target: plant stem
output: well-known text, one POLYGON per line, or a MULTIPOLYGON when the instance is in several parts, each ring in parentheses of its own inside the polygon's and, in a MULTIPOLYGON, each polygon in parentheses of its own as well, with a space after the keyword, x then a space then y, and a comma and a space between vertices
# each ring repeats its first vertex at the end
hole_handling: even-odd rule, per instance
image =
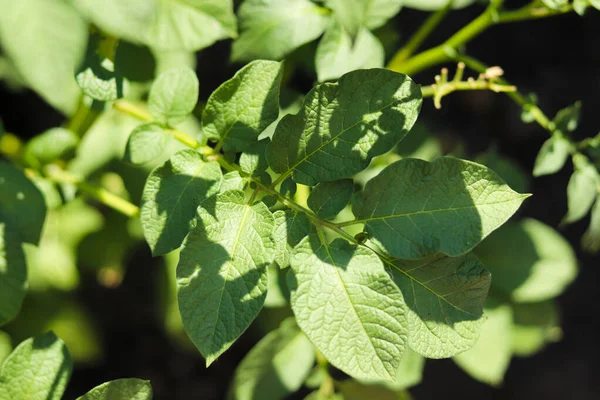
POLYGON ((67 123, 67 129, 75 133, 81 138, 89 129, 97 119, 99 117, 100 113, 89 106, 85 103, 83 94, 81 95, 76 112, 72 116, 67 123))
POLYGON ((489 27, 496 24, 543 18, 567 13, 573 10, 572 6, 568 5, 556 10, 551 9, 538 5, 535 1, 528 5, 513 11, 498 12, 504 0, 493 0, 483 13, 461 29, 443 43, 435 47, 420 53, 408 59, 401 62, 395 62, 396 57, 388 64, 387 68, 397 72, 401 72, 410 75, 417 73, 429 67, 449 61, 455 58, 460 47, 466 44, 489 27))
POLYGON ((139 213, 139 208, 135 205, 124 199, 110 192, 103 188, 94 186, 82 180, 69 172, 62 169, 56 165, 50 165, 46 167, 46 172, 49 178, 56 182, 73 184, 77 186, 79 190, 111 208, 129 217, 136 217, 139 213))
POLYGON ((391 65, 400 65, 414 53, 421 45, 424 41, 435 29, 446 16, 450 10, 453 0, 449 0, 446 5, 446 6, 431 14, 410 39, 403 48, 398 51, 390 62, 391 65))

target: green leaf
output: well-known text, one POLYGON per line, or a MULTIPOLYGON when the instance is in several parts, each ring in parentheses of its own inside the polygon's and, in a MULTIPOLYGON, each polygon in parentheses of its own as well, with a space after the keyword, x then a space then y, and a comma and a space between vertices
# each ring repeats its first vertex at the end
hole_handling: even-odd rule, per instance
POLYGON ((0 44, 28 86, 38 93, 49 104, 65 113, 69 113, 74 110, 80 92, 73 77, 73 73, 83 59, 86 47, 88 27, 84 20, 67 2, 61 1, 31 0, 21 0, 17 2, 10 0, 0 0, 0 44))
POLYGON ((72 366, 70 354, 64 343, 51 332, 23 341, 5 361, 0 370, 0 400, 28 399, 33 400, 60 400, 70 377, 72 366))
POLYGON ((469 253, 460 257, 452 258, 439 255, 422 260, 412 261, 396 260, 392 265, 392 273, 394 280, 404 295, 408 308, 409 339, 408 344, 414 351, 428 358, 445 358, 453 356, 472 347, 476 343, 484 319, 482 315, 483 307, 490 286, 491 276, 475 255, 469 253))
POLYGON ((390 165, 367 183, 363 191, 353 197, 353 211, 359 222, 365 222, 365 230, 376 244, 390 255, 404 259, 419 259, 439 252, 451 256, 458 256, 469 251, 512 216, 528 195, 516 193, 493 171, 482 165, 449 157, 442 157, 430 162, 414 159, 404 159, 390 165))
POLYGON ((293 198, 297 190, 297 186, 295 182, 290 178, 286 178, 282 183, 280 187, 280 193, 284 196, 293 198))
POLYGON ((290 255, 293 249, 298 243, 312 232, 312 225, 306 214, 301 212, 277 210, 273 215, 275 219, 275 225, 273 233, 273 241, 275 245, 275 260, 281 269, 289 266, 290 259, 290 255))
POLYGON ((396 15, 400 10, 404 0, 326 0, 325 5, 333 10, 336 18, 341 22, 343 26, 349 33, 352 38, 355 38, 362 27, 366 27, 370 29, 374 29, 384 25, 386 21, 396 15))
POLYGON ((475 253, 492 273, 494 289, 510 296, 513 301, 520 302, 536 302, 552 298, 562 293, 577 275, 577 262, 574 252, 569 243, 557 232, 552 228, 534 219, 527 219, 517 222, 509 222, 491 235, 475 249, 475 253))
MULTIPOLYGON (((579 122, 582 104, 579 100, 571 106, 562 109, 558 111, 554 118, 552 122, 554 130, 561 132, 564 136, 576 130, 579 124, 579 122)), ((562 0, 553 0, 556 1, 564 1, 562 0)), ((564 0, 565 4, 568 0, 564 0)))
POLYGON ((77 146, 79 139, 76 134, 71 131, 64 128, 57 127, 49 130, 41 134, 36 136, 29 141, 25 147, 23 157, 28 164, 36 168, 51 163, 64 157, 72 153, 77 146))
POLYGON ((27 272, 25 258, 21 245, 22 244, 18 233, 12 230, 10 225, 5 222, 0 213, 0 326, 1 326, 12 320, 20 311, 27 287, 27 272))
POLYGON ((123 97, 123 87, 124 83, 123 76, 119 73, 115 71, 114 63, 109 59, 104 57, 99 49, 101 38, 98 34, 94 34, 90 38, 87 49, 85 59, 75 76, 77 83, 84 94, 96 100, 103 101, 113 101, 119 98, 123 97))
POLYGON ((164 151, 172 136, 164 130, 159 124, 153 123, 149 123, 141 125, 134 129, 129 138, 127 144, 124 157, 125 161, 135 164, 145 164, 159 157, 164 151))
POLYGON ((553 174, 559 171, 564 165, 570 153, 570 142, 562 136, 558 135, 553 135, 550 139, 546 140, 542 146, 536 158, 533 173, 536 177, 553 174))
POLYGON ((94 388, 84 395, 78 398, 77 400, 151 400, 153 396, 150 382, 139 379, 130 378, 128 379, 118 379, 104 383, 94 388))
POLYGON ((407 332, 406 310, 402 295, 387 273, 379 257, 367 248, 354 246, 341 239, 336 239, 330 245, 312 234, 295 247, 290 260, 292 268, 288 275, 288 284, 291 294, 291 304, 298 324, 321 353, 336 367, 356 378, 379 380, 394 380, 405 347, 407 332))
POLYGON ((222 178, 221 168, 217 162, 204 162, 200 154, 192 150, 182 150, 174 155, 165 163, 153 170, 146 182, 142 197, 141 220, 145 236, 154 256, 164 254, 179 247, 190 229, 192 221, 196 214, 196 209, 202 200, 218 192, 222 178))
POLYGON ((481 154, 476 157, 475 162, 486 166, 494 171, 514 190, 521 193, 528 191, 530 186, 529 176, 520 166, 516 161, 503 155, 499 154, 493 149, 481 154))
POLYGON ((542 0, 542 1, 548 8, 553 9, 558 9, 568 4, 570 2, 567 0, 542 0))
POLYGON ((354 191, 354 184, 352 179, 345 179, 334 181, 321 183, 314 187, 307 200, 308 207, 314 211, 316 215, 324 219, 332 219, 336 217, 339 212, 343 210, 350 201, 354 191))
POLYGON ((3 365, 2 364, 12 351, 12 344, 11 340, 10 335, 5 332, 1 331, 0 332, 0 365, 3 365))
POLYGON ((253 206, 246 204, 243 192, 230 191, 209 199, 198 207, 196 226, 191 230, 183 246, 177 271, 179 305, 186 332, 205 358, 207 366, 231 346, 257 316, 263 305, 267 289, 267 267, 273 260, 273 244, 271 239, 274 223, 273 216, 265 205, 259 202, 253 206))
POLYGON ((124 77, 133 82, 147 82, 154 79, 157 65, 156 59, 148 47, 134 44, 120 39, 115 50, 114 59, 114 63, 119 73, 124 77))
POLYGON ((343 76, 335 83, 320 84, 308 93, 298 114, 285 116, 278 124, 272 141, 267 150, 267 159, 271 168, 281 174, 292 174, 295 182, 313 186, 320 182, 351 177, 368 166, 372 158, 388 151, 404 138, 416 120, 421 106, 421 90, 408 76, 383 69, 353 71, 343 76))
POLYGON ((27 178, 23 172, 10 164, 0 160, 0 214, 11 226, 11 230, 16 232, 20 237, 22 241, 37 244, 40 238, 46 214, 46 206, 43 196, 37 187, 27 178))
POLYGON ((289 303, 289 290, 287 287, 285 276, 285 272, 278 267, 277 263, 271 263, 268 268, 268 287, 267 296, 265 300, 264 307, 273 308, 286 307, 289 303))
POLYGON ((227 191, 232 190, 243 191, 246 184, 246 180, 242 177, 238 171, 233 171, 225 174, 223 177, 222 183, 220 188, 219 193, 223 193, 227 191))
POLYGON ((314 363, 315 353, 312 344, 297 326, 293 318, 285 319, 278 329, 270 332, 254 346, 237 367, 230 390, 230 398, 237 400, 249 400, 267 398, 275 400, 285 398, 288 394, 298 390, 309 373, 314 363))
POLYGON ((463 8, 475 2, 477 0, 403 0, 402 2, 405 7, 412 8, 424 11, 433 11, 438 10, 443 8, 447 5, 449 1, 452 1, 452 8, 455 9, 463 8))
POLYGON ((245 0, 240 7, 238 13, 241 34, 238 39, 234 41, 232 51, 232 60, 237 61, 247 61, 260 58, 277 60, 281 60, 289 53, 300 46, 317 38, 322 34, 328 21, 328 11, 307 0, 282 0, 274 2, 266 2, 262 0, 245 0))
POLYGON ((480 338, 472 348, 462 353, 457 355, 453 358, 457 365, 475 379, 482 382, 495 386, 501 385, 509 365, 512 354, 512 342, 511 338, 512 318, 511 306, 505 304, 492 308, 486 308, 485 313, 486 319, 482 326, 480 338))
POLYGON ((560 339, 562 332, 559 326, 559 317, 557 308, 553 301, 549 300, 543 302, 535 303, 513 304, 514 323, 512 330, 512 349, 515 354, 522 357, 530 356, 538 352, 549 342, 554 342, 560 339))
POLYGON ((171 125, 175 125, 184 121, 191 113, 195 107, 198 99, 199 85, 198 80, 194 71, 188 68, 176 68, 163 73, 155 80, 151 88, 148 99, 148 106, 150 111, 157 121, 171 125))
POLYGON ((219 141, 219 146, 226 151, 232 150, 238 152, 243 150, 256 141, 260 133, 268 126, 277 119, 279 112, 279 89, 283 72, 282 63, 270 61, 254 61, 247 65, 235 74, 233 78, 227 81, 214 91, 206 103, 202 118, 204 134, 208 138, 219 141))
POLYGON ((145 0, 141 2, 137 0, 105 0, 100 8, 95 0, 74 0, 75 4, 82 13, 96 25, 113 36, 122 38, 135 43, 142 43, 160 50, 179 50, 196 51, 209 46, 218 40, 236 36, 236 24, 232 0, 145 0))
POLYGON ((578 154, 574 156, 575 170, 570 179, 567 188, 568 208, 568 212, 561 223, 565 224, 576 222, 585 216, 590 210, 600 191, 600 175, 595 166, 588 161, 585 157, 578 154))
POLYGON ((344 29, 338 21, 334 19, 325 33, 317 48, 315 59, 315 65, 317 72, 319 82, 336 79, 348 72, 359 69, 374 68, 381 68, 384 64, 385 55, 383 46, 379 40, 368 30, 363 28, 358 31, 356 39, 353 41, 351 37, 344 29))
POLYGON ((590 252, 595 253, 600 250, 600 196, 598 196, 594 205, 591 212, 591 216, 590 223, 583 236, 581 242, 583 248, 590 252))

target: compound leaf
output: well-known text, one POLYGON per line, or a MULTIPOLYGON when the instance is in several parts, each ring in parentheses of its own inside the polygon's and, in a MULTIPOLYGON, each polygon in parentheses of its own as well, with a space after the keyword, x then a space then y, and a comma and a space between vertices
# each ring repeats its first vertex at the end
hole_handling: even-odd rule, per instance
POLYGON ((320 217, 324 219, 333 219, 339 212, 343 210, 350 201, 354 190, 354 183, 352 179, 345 179, 334 181, 321 183, 314 187, 307 200, 308 206, 320 217))
POLYGON ((570 144, 568 140, 563 137, 558 135, 554 135, 549 139, 544 142, 536 158, 533 173, 535 177, 553 174, 559 171, 564 165, 570 153, 570 144))
POLYGON ((486 308, 485 313, 486 319, 483 323, 479 340, 472 348, 462 353, 457 355, 453 358, 457 365, 475 379, 482 382, 495 386, 499 386, 502 382, 509 365, 512 354, 512 342, 511 338, 512 318, 512 311, 509 305, 504 304, 493 308, 486 308))
POLYGON ((404 295, 408 307, 409 345, 414 351, 428 358, 445 358, 453 356, 472 347, 478 339, 481 326, 484 319, 482 315, 483 307, 490 286, 491 276, 475 255, 469 253, 455 258, 445 257, 438 255, 423 260, 411 261, 395 261, 392 266, 392 273, 394 280, 404 295))
POLYGON ((390 165, 367 183, 363 191, 354 197, 353 210, 358 220, 365 223, 365 230, 376 244, 390 255, 404 259, 419 259, 439 252, 451 256, 458 256, 468 252, 515 213, 527 195, 514 192, 496 173, 484 166, 471 162, 448 157, 442 157, 430 162, 414 159, 404 159, 390 165))
POLYGON ((283 64, 278 62, 259 60, 250 63, 236 73, 234 77, 215 90, 206 103, 202 118, 204 133, 208 138, 219 140, 219 144, 226 151, 242 151, 250 144, 256 142, 260 133, 278 118, 279 112, 279 92, 283 68, 283 64))
POLYGON ((13 231, 0 214, 0 326, 4 325, 15 317, 19 313, 25 295, 27 284, 27 273, 25 257, 23 252, 21 240, 17 232, 13 231))
POLYGON ((77 400, 152 400, 152 388, 150 382, 139 379, 130 378, 128 379, 118 379, 104 383, 94 388, 84 395, 78 398, 77 400))
POLYGON ((51 332, 26 340, 18 346, 5 361, 0 370, 0 400, 28 399, 35 400, 60 400, 70 377, 72 368, 72 361, 68 350, 64 343, 51 332))
POLYGON ((179 247, 190 229, 192 221, 196 214, 196 209, 202 200, 218 192, 222 178, 222 173, 218 162, 204 162, 200 154, 192 150, 183 150, 173 155, 167 162, 152 171, 146 182, 142 196, 141 219, 145 237, 154 256, 164 254, 179 247))
POLYGON ((79 65, 85 54, 88 27, 84 20, 67 2, 61 1, 33 0, 21 0, 16 2, 11 0, 0 0, 0 44, 28 86, 34 90, 51 105, 64 113, 68 113, 74 110, 80 92, 73 77, 73 73, 79 65))
POLYGON ((405 305, 402 295, 387 273, 379 257, 367 248, 354 246, 342 239, 336 239, 330 245, 312 234, 295 247, 290 260, 292 269, 288 274, 288 284, 291 294, 291 304, 298 324, 323 355, 336 367, 356 378, 376 380, 394 380, 407 340, 407 325, 405 305))
POLYGON ((293 50, 319 37, 323 32, 328 21, 328 10, 318 6, 309 0, 282 0, 274 2, 266 2, 262 0, 245 0, 240 7, 238 13, 241 34, 238 39, 234 41, 232 51, 232 60, 237 61, 247 61, 260 58, 276 60, 280 60, 293 50))
POLYGON ((560 294, 573 281, 577 274, 577 261, 571 245, 554 229, 534 219, 527 219, 517 222, 509 222, 493 233, 476 248, 475 252, 493 275, 494 289, 501 292, 517 302, 536 302, 552 298, 560 294))
POLYGON ((159 124, 153 123, 141 125, 135 128, 129 137, 124 156, 124 160, 136 164, 145 164, 159 157, 164 151, 171 137, 159 124))
POLYGON ((23 172, 6 162, 0 160, 0 213, 5 220, 11 225, 11 230, 16 232, 20 237, 22 241, 37 244, 40 238, 47 210, 43 195, 35 185, 27 178, 23 172))
POLYGON ((293 318, 288 318, 282 322, 279 328, 269 333, 254 346, 237 367, 230 390, 231 398, 237 400, 250 400, 262 398, 280 399, 299 389, 312 368, 315 358, 313 345, 298 327, 293 318))
POLYGON ((348 178, 366 168, 373 157, 387 152, 403 139, 415 122, 421 106, 421 90, 408 76, 382 69, 352 71, 343 76, 335 83, 320 84, 308 93, 298 114, 283 117, 277 127, 267 151, 267 159, 271 168, 281 174, 292 174, 295 182, 313 186, 320 182, 348 178))
POLYGON ((275 219, 275 227, 273 233, 273 241, 275 245, 275 255, 274 259, 280 268, 286 268, 289 264, 290 255, 293 248, 303 239, 311 233, 312 229, 312 225, 306 214, 301 212, 277 210, 273 215, 275 219))
POLYGON ((206 200, 198 208, 196 225, 190 232, 183 246, 177 270, 178 296, 181 315, 187 333, 205 358, 208 366, 234 342, 247 328, 262 308, 267 293, 267 267, 273 260, 273 245, 271 239, 274 223, 272 214, 261 201, 252 207, 245 202, 244 193, 239 191, 229 191, 206 200))
POLYGON ((148 104, 149 110, 158 122, 175 125, 184 121, 194 109, 198 100, 199 86, 198 80, 194 71, 188 68, 177 68, 162 73, 154 82, 149 93, 148 104))

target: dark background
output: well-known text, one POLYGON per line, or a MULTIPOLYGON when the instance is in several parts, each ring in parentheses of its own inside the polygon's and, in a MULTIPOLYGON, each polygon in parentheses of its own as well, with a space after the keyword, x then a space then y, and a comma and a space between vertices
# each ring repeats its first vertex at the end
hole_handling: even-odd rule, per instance
MULTIPOLYGON (((164 334, 157 312, 159 305, 154 283, 160 276, 160 261, 151 259, 148 247, 140 245, 130 254, 129 267, 123 283, 118 289, 103 288, 92 278, 83 281, 77 295, 98 322, 106 352, 103 362, 94 366, 75 369, 65 399, 75 398, 101 382, 122 377, 135 376, 151 380, 157 399, 218 399, 223 397, 235 366, 264 332, 253 326, 235 345, 207 370, 201 357, 175 346, 164 334)), ((502 388, 494 389, 472 380, 449 360, 427 361, 423 382, 411 391, 419 399, 441 398, 486 399, 600 399, 600 347, 596 344, 600 337, 600 307, 598 258, 582 252, 578 243, 589 221, 585 219, 560 231, 572 243, 580 261, 580 273, 576 281, 558 300, 562 315, 563 341, 549 346, 538 355, 527 359, 513 359, 502 388)), ((572 14, 544 20, 495 26, 482 34, 468 45, 468 53, 490 65, 501 65, 507 77, 521 92, 537 92, 541 109, 551 117, 560 109, 581 100, 583 104, 581 125, 574 135, 576 139, 598 134, 600 126, 600 11, 590 10, 584 18, 572 14)), ((444 99, 442 110, 435 110, 430 100, 425 101, 422 116, 436 133, 463 139, 471 155, 485 150, 493 143, 502 154, 518 162, 526 171, 531 171, 537 151, 548 136, 537 124, 524 124, 520 118, 520 110, 508 97, 488 92, 469 92, 452 95, 444 99)), ((12 93, 0 86, 0 115, 8 130, 26 138, 62 123, 64 118, 31 92, 12 93)), ((535 195, 525 203, 520 215, 534 217, 556 228, 566 211, 566 186, 572 168, 569 164, 559 174, 532 180, 531 192, 535 195)), ((198 72, 204 97, 234 73, 238 66, 227 65, 230 42, 221 42, 199 54, 198 72)), ((480 13, 481 7, 473 6, 453 13, 432 35, 424 46, 429 47, 439 43, 480 13)), ((408 37, 425 18, 426 13, 405 9, 392 22, 402 37, 408 37)), ((306 92, 312 84, 312 78, 301 71, 293 77, 292 85, 306 92)), ((431 84, 437 68, 412 77, 420 84, 431 84)), ((518 6, 524 2, 508 1, 509 6, 518 6)))

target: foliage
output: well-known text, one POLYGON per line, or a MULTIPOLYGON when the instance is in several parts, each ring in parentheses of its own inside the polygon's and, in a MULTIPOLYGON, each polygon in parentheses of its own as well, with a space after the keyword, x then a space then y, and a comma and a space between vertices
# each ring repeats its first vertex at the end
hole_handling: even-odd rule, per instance
MULTIPOLYGON (((168 331, 181 338, 183 330, 210 366, 240 338, 266 307, 279 307, 294 313, 263 337, 233 371, 229 396, 234 399, 281 398, 304 387, 315 390, 307 399, 409 398, 406 390, 420 382, 425 358, 451 358, 475 379, 499 386, 512 356, 531 355, 561 335, 555 300, 577 276, 577 262, 572 247, 555 229, 535 219, 514 217, 528 195, 528 178, 513 162, 492 151, 478 156, 448 150, 417 120, 425 97, 432 97, 438 109, 442 98, 456 91, 483 90, 506 93, 522 107, 524 121, 537 123, 552 135, 539 150, 532 176, 557 174, 572 158, 574 171, 567 187, 568 210, 562 224, 577 222, 591 212, 591 222, 581 242, 588 251, 600 251, 600 136, 574 141, 581 103, 562 110, 551 121, 530 98, 502 79, 500 67, 489 67, 463 53, 464 44, 489 25, 600 7, 595 0, 533 2, 518 10, 504 11, 501 0, 492 0, 482 15, 438 47, 413 54, 450 9, 469 6, 474 1, 325 0, 242 0, 235 14, 233 0, 109 0, 100 7, 94 0, 0 2, 0 45, 21 83, 66 115, 67 122, 23 142, 0 127, 0 324, 13 338, 33 335, 13 349, 6 332, 0 333, 0 399, 61 399, 72 370, 71 346, 76 363, 91 355, 81 347, 101 347, 92 333, 77 337, 64 328, 81 320, 81 332, 88 331, 85 313, 65 299, 34 328, 22 317, 38 306, 22 305, 56 292, 67 293, 78 286, 80 274, 94 273, 105 286, 118 286, 123 276, 125 255, 143 239, 155 257, 163 256, 166 264, 165 319, 168 331), (200 96, 200 83, 193 68, 195 52, 227 38, 232 39, 231 60, 246 63, 212 93, 200 96), (436 11, 396 55, 386 54, 381 32, 403 6, 436 11), (290 77, 308 53, 314 87, 304 96, 289 88, 290 77), (458 65, 452 80, 445 67, 429 87, 417 84, 409 75, 450 60, 458 65), (52 333, 42 334, 53 326, 65 342, 52 333), (464 79, 467 68, 479 76, 464 79)), ((152 399, 150 383, 139 379, 122 379, 103 383, 78 399, 152 399)))

